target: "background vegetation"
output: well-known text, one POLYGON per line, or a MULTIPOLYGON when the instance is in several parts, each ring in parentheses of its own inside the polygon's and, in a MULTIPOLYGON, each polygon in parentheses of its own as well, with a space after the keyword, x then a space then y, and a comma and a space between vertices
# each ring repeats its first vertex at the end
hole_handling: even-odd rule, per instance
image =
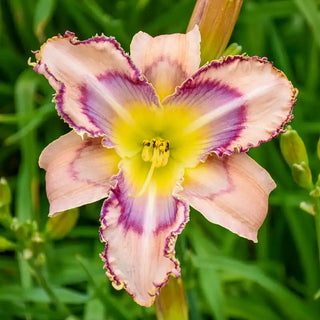
MULTIPOLYGON (((115 36, 128 51, 131 37, 140 29, 153 35, 185 31, 196 0, 112 0, 0 0, 0 175, 8 180, 12 193, 12 203, 5 194, 5 182, 1 179, 0 212, 5 216, 9 209, 15 219, 3 219, 0 228, 0 264, 0 319, 69 319, 101 320, 106 319, 154 319, 154 308, 139 307, 124 291, 116 292, 105 276, 98 254, 103 248, 98 239, 99 215, 102 202, 81 207, 79 220, 69 234, 63 236, 63 230, 47 227, 48 202, 45 194, 44 173, 37 164, 39 154, 44 147, 69 129, 57 116, 51 99, 53 91, 44 78, 34 73, 26 61, 45 39, 68 30, 74 31, 81 40, 102 33, 115 36)), ((291 172, 280 155, 279 141, 275 140, 249 152, 256 160, 270 172, 279 187, 271 194, 269 214, 259 233, 259 244, 254 244, 208 222, 199 213, 191 212, 191 220, 178 240, 177 251, 182 267, 191 320, 202 319, 302 320, 319 319, 320 307, 314 296, 319 288, 319 262, 317 253, 314 217, 300 210, 299 203, 307 199, 309 195, 293 183, 291 172)), ((320 28, 319 0, 245 0, 232 40, 240 43, 249 55, 266 56, 285 72, 300 91, 292 125, 305 140, 315 180, 320 163, 316 156, 316 144, 320 134, 319 70, 320 28)), ((74 212, 65 219, 75 220, 78 213, 74 212)), ((68 226, 72 222, 62 221, 59 228, 68 226)))

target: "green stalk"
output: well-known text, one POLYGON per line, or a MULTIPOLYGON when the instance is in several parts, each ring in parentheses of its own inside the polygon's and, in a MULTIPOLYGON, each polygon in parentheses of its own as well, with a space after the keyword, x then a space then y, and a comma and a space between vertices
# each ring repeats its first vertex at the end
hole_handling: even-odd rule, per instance
POLYGON ((41 287, 45 290, 52 302, 53 303, 64 318, 65 318, 72 314, 64 303, 62 303, 53 290, 47 280, 43 275, 42 271, 40 267, 33 266, 32 264, 28 264, 33 272, 33 276, 34 276, 41 287))
POLYGON ((316 234, 317 240, 318 250, 319 264, 320 262, 320 199, 319 197, 315 197, 314 200, 316 212, 315 213, 315 220, 316 234))

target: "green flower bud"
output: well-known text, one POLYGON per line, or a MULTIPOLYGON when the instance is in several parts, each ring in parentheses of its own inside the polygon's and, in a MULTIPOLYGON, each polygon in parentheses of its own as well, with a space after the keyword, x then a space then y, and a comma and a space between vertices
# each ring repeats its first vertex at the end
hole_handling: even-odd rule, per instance
POLYGON ((316 186, 320 187, 320 175, 319 173, 318 178, 316 184, 316 186))
POLYGON ((21 240, 26 240, 30 239, 35 232, 37 232, 38 229, 36 221, 32 220, 25 220, 21 225, 15 217, 12 221, 11 228, 11 230, 15 232, 16 233, 16 237, 21 240))
POLYGON ((76 224, 79 216, 79 211, 78 207, 73 209, 67 210, 60 214, 49 219, 46 226, 46 230, 48 235, 53 239, 61 239, 67 235, 73 228, 76 224))
POLYGON ((317 144, 317 155, 320 160, 320 137, 317 144))
POLYGON ((7 228, 9 228, 12 220, 12 216, 11 216, 9 207, 11 202, 11 191, 7 182, 5 178, 0 178, 0 220, 1 224, 7 228))
POLYGON ((32 236, 28 244, 30 249, 34 252, 32 253, 38 253, 42 251, 44 243, 44 239, 42 235, 38 232, 35 232, 32 236))
POLYGON ((310 203, 305 202, 301 202, 300 205, 300 209, 301 209, 306 212, 309 213, 309 214, 314 216, 316 214, 315 205, 310 203))
POLYGON ((320 197, 320 175, 319 173, 318 178, 313 190, 310 191, 309 195, 312 197, 320 197))
POLYGON ((0 252, 8 251, 9 250, 13 250, 15 248, 15 244, 9 240, 4 237, 0 236, 0 252))
POLYGON ((283 156, 288 165, 291 167, 295 164, 299 164, 304 162, 307 167, 309 163, 308 156, 305 145, 303 141, 297 132, 297 131, 292 129, 289 125, 286 132, 281 135, 280 140, 280 148, 283 156))
POLYGON ((310 191, 309 195, 312 197, 320 197, 320 187, 316 186, 313 190, 310 191))
POLYGON ((0 178, 0 207, 2 207, 11 203, 11 191, 7 182, 5 178, 1 177, 3 178, 0 178))
POLYGON ((46 263, 46 258, 44 254, 45 253, 39 253, 36 257, 34 262, 37 267, 39 267, 43 265, 44 265, 45 261, 46 263))
POLYGON ((241 54, 242 52, 242 46, 236 43, 233 43, 229 45, 222 54, 222 56, 237 55, 241 54))
POLYGON ((295 181, 300 187, 310 190, 313 186, 312 179, 311 171, 309 167, 304 163, 306 162, 301 162, 300 164, 294 163, 292 166, 292 174, 295 181))
POLYGON ((33 256, 33 252, 29 249, 27 248, 23 250, 23 259, 26 260, 30 260, 33 256))

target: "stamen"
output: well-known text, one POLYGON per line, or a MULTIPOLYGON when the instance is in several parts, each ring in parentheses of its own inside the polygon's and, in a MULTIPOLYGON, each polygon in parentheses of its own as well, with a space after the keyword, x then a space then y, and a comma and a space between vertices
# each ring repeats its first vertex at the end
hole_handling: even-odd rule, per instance
POLYGON ((136 195, 132 195, 133 197, 137 197, 143 194, 146 190, 150 182, 154 172, 155 168, 163 167, 167 165, 169 158, 170 153, 169 150, 169 141, 160 138, 156 138, 158 139, 146 140, 143 141, 142 158, 145 162, 151 162, 151 166, 148 173, 145 181, 140 191, 136 195))
POLYGON ((158 138, 159 139, 145 140, 143 141, 142 158, 144 161, 149 162, 155 163, 155 167, 162 167, 166 165, 168 161, 169 157, 169 141, 158 138))

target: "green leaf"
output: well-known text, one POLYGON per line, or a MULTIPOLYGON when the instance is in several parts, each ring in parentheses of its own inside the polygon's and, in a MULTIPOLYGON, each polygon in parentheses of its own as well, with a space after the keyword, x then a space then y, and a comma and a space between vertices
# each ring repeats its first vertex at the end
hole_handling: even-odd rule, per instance
POLYGON ((279 283, 269 277, 256 266, 244 263, 235 259, 220 256, 206 257, 194 256, 194 264, 200 268, 207 268, 213 270, 219 270, 225 272, 229 272, 234 276, 234 280, 238 279, 239 281, 248 280, 258 284, 267 291, 269 292, 271 298, 281 311, 283 315, 293 320, 298 320, 303 319, 307 316, 308 319, 317 319, 316 312, 307 305, 303 303, 303 301, 279 283), (286 307, 290 304, 290 308, 286 307))
POLYGON ((211 268, 200 268, 199 273, 199 283, 202 290, 204 294, 205 299, 206 299, 216 320, 222 320, 226 319, 225 311, 224 308, 225 304, 224 299, 225 299, 221 282, 219 273, 211 268))
POLYGON ((320 15, 316 1, 312 0, 294 0, 295 3, 301 12, 304 16, 311 29, 319 47, 320 49, 320 15))
POLYGON ((35 11, 33 20, 34 30, 35 34, 40 42, 42 42, 45 40, 45 36, 44 31, 47 25, 50 20, 55 8, 56 4, 56 0, 38 0, 35 6, 35 11))

